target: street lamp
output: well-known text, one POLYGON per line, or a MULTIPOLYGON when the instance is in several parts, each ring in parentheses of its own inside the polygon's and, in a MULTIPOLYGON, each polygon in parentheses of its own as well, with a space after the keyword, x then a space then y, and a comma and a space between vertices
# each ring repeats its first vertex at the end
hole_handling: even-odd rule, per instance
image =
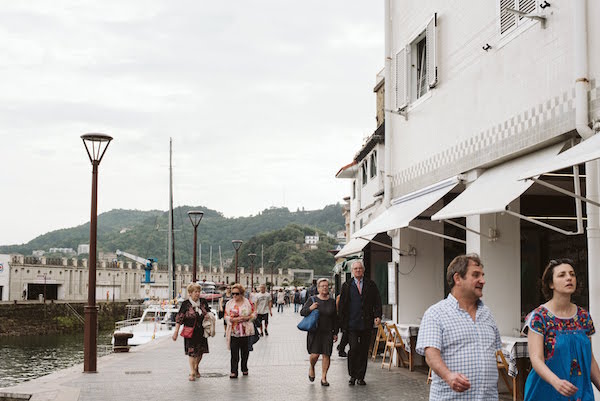
POLYGON ((253 253, 249 253, 248 256, 251 266, 251 293, 254 286, 253 276, 254 270, 254 262, 257 255, 253 253))
POLYGON ((271 264, 271 286, 270 290, 273 286, 273 282, 274 284, 273 277, 273 272, 274 268, 275 260, 269 260, 268 263, 271 264))
POLYGON ((194 228, 194 240, 193 253, 194 251, 193 258, 193 274, 192 281, 195 282, 197 281, 196 275, 197 271, 197 228, 203 216, 204 212, 200 211, 188 211, 188 215, 192 224, 194 228))
POLYGON ((113 137, 104 134, 94 133, 90 133, 81 136, 92 166, 92 182, 90 232, 89 265, 88 294, 88 299, 87 304, 84 308, 85 315, 84 330, 84 373, 92 373, 96 372, 97 358, 97 322, 98 308, 96 304, 96 260, 97 252, 96 248, 97 242, 97 198, 98 176, 98 167, 113 137))
POLYGON ((242 240, 232 240, 232 244, 235 251, 235 283, 238 283, 238 251, 240 248, 243 242, 242 240))

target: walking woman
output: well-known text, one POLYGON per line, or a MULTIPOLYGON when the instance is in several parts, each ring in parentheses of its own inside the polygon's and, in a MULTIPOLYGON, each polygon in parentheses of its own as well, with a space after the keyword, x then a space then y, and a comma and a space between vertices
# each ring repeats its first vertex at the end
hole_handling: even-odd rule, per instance
POLYGON ((280 288, 277 294, 277 311, 283 313, 284 309, 285 299, 285 293, 282 291, 284 290, 280 288))
POLYGON ((225 292, 219 300, 218 307, 218 313, 219 319, 223 319, 224 327, 225 329, 224 336, 227 334, 225 334, 227 327, 227 323, 225 319, 224 320, 225 307, 228 301, 232 299, 231 290, 231 286, 227 285, 225 292))
POLYGON ((529 353, 533 369, 528 376, 525 387, 524 401, 543 400, 568 400, 589 401, 594 399, 592 383, 600 390, 600 370, 592 352, 590 337, 595 332, 593 323, 588 311, 572 303, 571 298, 577 287, 577 282, 572 260, 568 259, 550 260, 542 276, 542 291, 548 301, 529 313, 524 331, 527 332, 529 353))
POLYGON ((227 324, 227 330, 226 334, 231 353, 231 371, 230 378, 238 378, 238 366, 241 356, 241 371, 244 376, 248 376, 248 368, 247 364, 249 355, 249 336, 254 335, 255 329, 253 321, 256 317, 256 313, 253 305, 249 300, 244 297, 245 289, 241 284, 233 284, 231 292, 233 299, 226 303, 225 312, 225 317, 227 324))
POLYGON ((176 325, 172 339, 176 342, 179 332, 180 326, 193 327, 193 333, 191 338, 184 338, 184 349, 185 353, 189 358, 189 366, 190 368, 189 381, 193 381, 201 376, 198 367, 204 353, 208 353, 209 351, 207 338, 204 337, 204 329, 202 323, 205 315, 210 312, 210 308, 206 300, 200 298, 201 290, 201 286, 194 282, 187 286, 188 299, 183 302, 176 317, 176 325))
POLYGON ((315 365, 320 356, 322 356, 322 367, 321 386, 329 386, 327 379, 327 374, 330 364, 330 359, 333 347, 333 343, 337 341, 338 325, 335 300, 330 297, 328 279, 322 278, 317 281, 317 295, 309 298, 299 313, 303 316, 307 316, 314 310, 318 308, 319 312, 318 326, 316 331, 308 332, 307 337, 307 349, 310 356, 309 380, 312 382, 315 378, 315 365))

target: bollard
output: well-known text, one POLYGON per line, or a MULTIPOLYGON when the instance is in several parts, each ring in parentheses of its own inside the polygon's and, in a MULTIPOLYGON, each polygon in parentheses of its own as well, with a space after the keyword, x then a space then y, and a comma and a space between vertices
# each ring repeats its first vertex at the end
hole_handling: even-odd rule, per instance
POLYGON ((115 353, 122 352, 128 352, 130 348, 128 344, 128 339, 133 337, 133 333, 121 332, 115 332, 113 336, 114 337, 114 341, 113 350, 115 353))

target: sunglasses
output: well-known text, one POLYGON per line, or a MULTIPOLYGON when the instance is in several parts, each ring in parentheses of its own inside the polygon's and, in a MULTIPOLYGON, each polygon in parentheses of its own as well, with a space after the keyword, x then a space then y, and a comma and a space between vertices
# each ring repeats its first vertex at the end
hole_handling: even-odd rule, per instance
POLYGON ((240 293, 238 292, 232 292, 232 295, 240 295, 240 293))

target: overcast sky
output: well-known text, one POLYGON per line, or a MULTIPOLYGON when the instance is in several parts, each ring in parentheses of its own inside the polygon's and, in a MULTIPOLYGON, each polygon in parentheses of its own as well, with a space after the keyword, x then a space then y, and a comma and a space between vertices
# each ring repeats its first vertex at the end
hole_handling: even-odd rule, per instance
POLYGON ((174 205, 202 205, 223 212, 227 217, 248 216, 271 206, 314 209, 340 201, 349 194, 350 182, 333 178, 339 168, 350 162, 365 138, 375 130, 375 85, 377 72, 384 66, 383 2, 343 0, 124 1, 4 1, 0 6, 0 200, 0 245, 23 243, 51 230, 70 227, 90 221, 91 166, 79 135, 97 131, 114 137, 100 166, 98 213, 113 209, 168 210, 169 137, 173 138, 174 205))

